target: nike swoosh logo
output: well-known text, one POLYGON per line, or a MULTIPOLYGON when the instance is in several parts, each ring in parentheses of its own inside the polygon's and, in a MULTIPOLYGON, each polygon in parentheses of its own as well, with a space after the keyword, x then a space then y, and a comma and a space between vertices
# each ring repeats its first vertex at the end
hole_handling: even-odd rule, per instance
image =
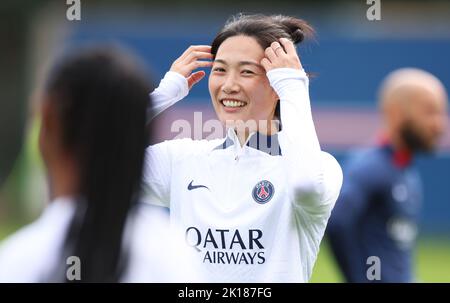
POLYGON ((187 188, 188 190, 192 190, 200 188, 205 188, 209 190, 209 188, 207 186, 203 185, 192 185, 193 181, 193 179, 189 184, 187 188))

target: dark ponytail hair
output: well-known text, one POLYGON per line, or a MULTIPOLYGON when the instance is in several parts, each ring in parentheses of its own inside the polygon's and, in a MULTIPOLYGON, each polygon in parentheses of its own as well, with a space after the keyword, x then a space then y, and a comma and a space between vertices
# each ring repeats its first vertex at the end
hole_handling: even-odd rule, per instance
MULTIPOLYGON (((146 125, 146 109, 150 102, 149 93, 152 89, 150 82, 131 57, 115 48, 107 47, 98 47, 78 51, 62 58, 52 71, 45 88, 45 92, 56 111, 61 129, 63 147, 76 159, 79 171, 79 187, 76 212, 71 222, 64 246, 62 261, 65 269, 67 256, 79 257, 81 264, 81 282, 111 282, 118 281, 120 274, 122 235, 129 209, 135 204, 140 186, 145 148, 149 135, 146 125)), ((65 272, 59 267, 57 280, 65 279, 65 272)))
POLYGON ((298 44, 306 39, 313 38, 315 31, 306 21, 294 17, 279 15, 272 15, 268 16, 259 14, 252 15, 238 14, 230 18, 214 39, 211 45, 211 53, 215 56, 220 46, 226 39, 235 36, 242 35, 255 38, 263 50, 270 46, 272 42, 278 41, 281 38, 289 38, 294 44, 298 44))

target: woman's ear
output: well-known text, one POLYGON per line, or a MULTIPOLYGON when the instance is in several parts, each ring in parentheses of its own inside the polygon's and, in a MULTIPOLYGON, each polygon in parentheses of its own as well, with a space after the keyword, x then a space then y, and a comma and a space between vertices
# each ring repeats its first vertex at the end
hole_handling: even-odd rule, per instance
POLYGON ((278 95, 272 87, 272 100, 275 100, 273 101, 278 102, 280 98, 279 97, 278 95))
POLYGON ((48 156, 51 151, 58 147, 59 142, 58 141, 59 128, 57 114, 55 108, 49 100, 44 98, 40 103, 40 108, 39 112, 40 116, 39 146, 42 155, 44 159, 48 156))

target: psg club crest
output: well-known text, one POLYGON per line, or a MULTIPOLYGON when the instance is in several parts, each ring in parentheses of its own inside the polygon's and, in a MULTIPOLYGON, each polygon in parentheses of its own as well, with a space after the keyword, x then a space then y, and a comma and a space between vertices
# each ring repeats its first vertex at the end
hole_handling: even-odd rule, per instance
POLYGON ((264 204, 266 203, 273 197, 274 193, 274 187, 272 183, 266 180, 265 180, 258 182, 254 187, 252 193, 253 198, 256 202, 260 204, 264 204))

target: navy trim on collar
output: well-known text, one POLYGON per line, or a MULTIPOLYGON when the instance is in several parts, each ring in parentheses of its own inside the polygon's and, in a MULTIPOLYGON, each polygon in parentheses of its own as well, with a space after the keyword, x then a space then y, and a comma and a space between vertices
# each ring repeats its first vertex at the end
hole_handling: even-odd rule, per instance
MULTIPOLYGON (((270 136, 265 135, 257 132, 252 135, 251 136, 246 144, 246 146, 253 148, 266 153, 273 156, 281 156, 282 154, 278 137, 278 133, 270 136)), ((227 136, 223 143, 216 147, 215 150, 221 149, 225 149, 229 147, 234 145, 234 141, 227 136)))

